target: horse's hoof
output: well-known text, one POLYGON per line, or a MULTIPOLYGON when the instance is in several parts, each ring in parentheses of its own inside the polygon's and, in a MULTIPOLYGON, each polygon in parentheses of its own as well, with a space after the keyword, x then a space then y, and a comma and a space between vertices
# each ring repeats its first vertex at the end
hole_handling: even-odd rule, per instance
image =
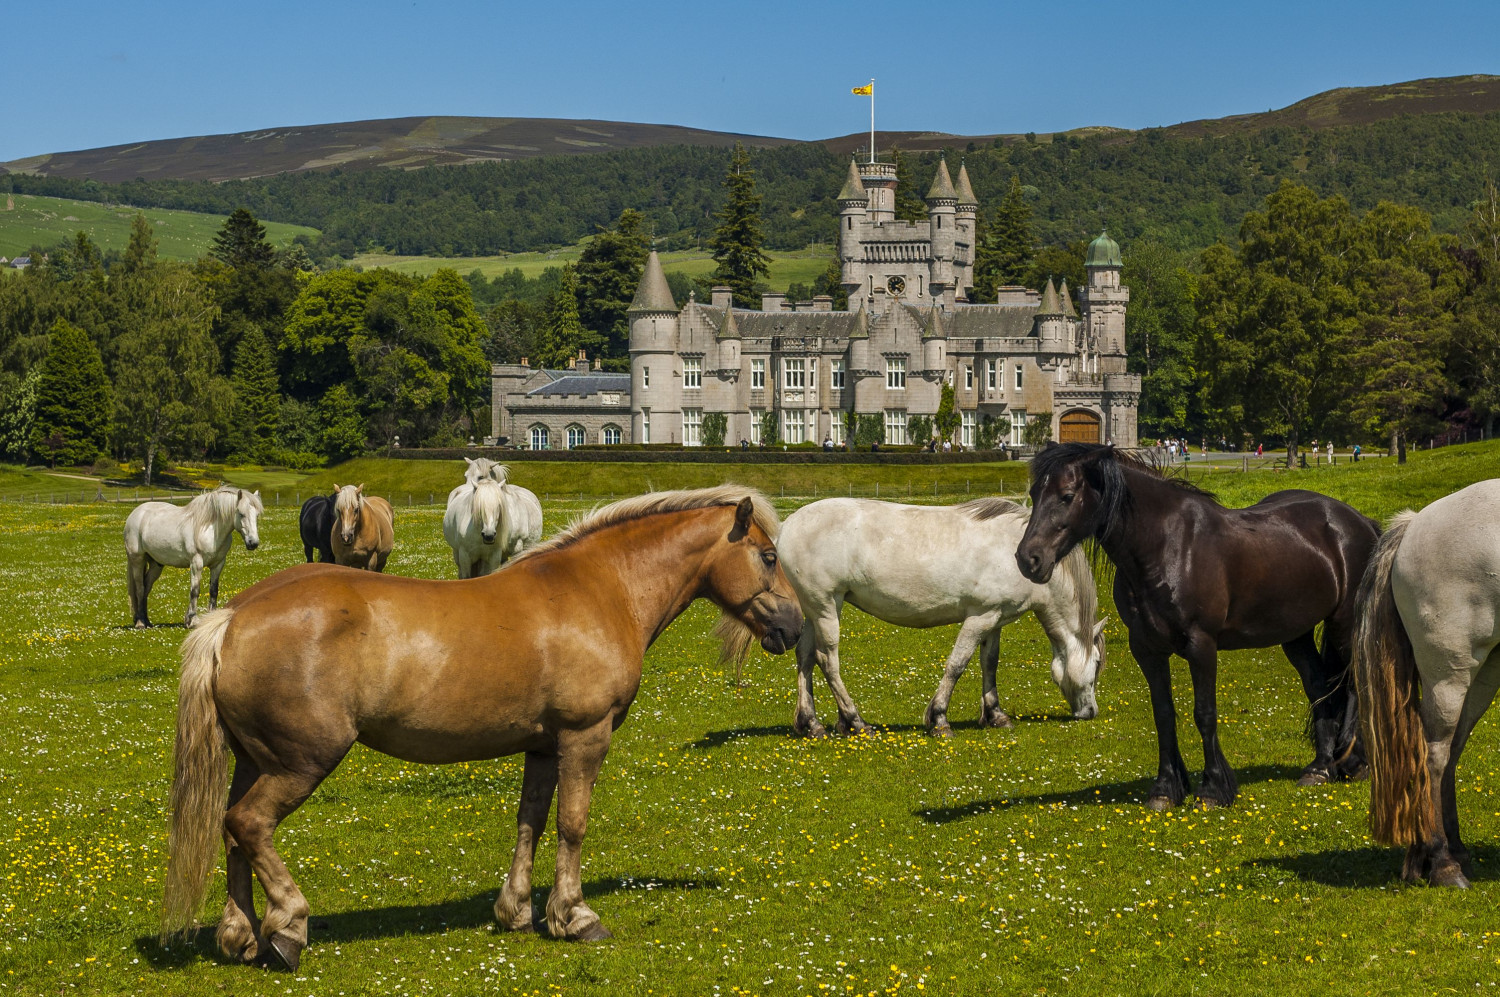
POLYGON ((1303 772, 1296 782, 1299 787, 1311 787, 1325 784, 1330 780, 1329 773, 1323 769, 1310 769, 1303 772))
POLYGON ((1369 771, 1368 766, 1365 762, 1360 762, 1356 765, 1340 768, 1339 773, 1340 778, 1346 781, 1353 782, 1357 782, 1366 781, 1369 777, 1369 771))
POLYGON ((149 625, 146 621, 138 620, 134 623, 134 628, 140 630, 148 629, 149 625))
POLYGON ((795 735, 802 738, 815 739, 820 739, 828 737, 828 730, 819 722, 815 720, 805 727, 794 727, 794 731, 795 735))
POLYGON ((931 736, 944 739, 951 739, 954 735, 950 724, 945 720, 937 723, 930 728, 928 732, 931 736))
POLYGON ((1467 889, 1471 886, 1456 862, 1448 862, 1434 869, 1428 881, 1430 886, 1441 887, 1449 887, 1461 889, 1467 889))
POLYGON ((839 734, 863 734, 867 732, 869 725, 860 718, 856 717, 851 721, 847 721, 841 716, 836 725, 836 729, 839 734))
POLYGON ((1014 725, 1010 717, 1002 711, 998 710, 991 714, 981 716, 980 723, 980 727, 990 727, 1004 729, 1013 729, 1014 725))
POLYGON ((612 939, 612 933, 596 920, 576 935, 572 936, 569 940, 581 942, 597 942, 612 939))
POLYGON ((300 964, 300 955, 303 948, 302 944, 282 933, 279 933, 271 937, 269 946, 271 953, 275 955, 275 960, 269 964, 269 968, 281 969, 294 974, 298 971, 300 964))
POLYGON ((1152 795, 1147 800, 1146 805, 1149 810, 1160 812, 1164 812, 1172 810, 1176 805, 1172 799, 1164 795, 1152 795))
POLYGON ((1198 796, 1196 800, 1198 806, 1204 809, 1216 809, 1230 806, 1232 802, 1228 802, 1210 797, 1198 796))

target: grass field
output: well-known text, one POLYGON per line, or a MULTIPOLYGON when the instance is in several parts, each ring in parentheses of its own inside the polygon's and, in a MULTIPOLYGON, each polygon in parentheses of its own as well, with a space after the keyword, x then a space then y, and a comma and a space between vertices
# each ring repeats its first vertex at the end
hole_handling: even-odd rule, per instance
MULTIPOLYGON (((194 259, 206 253, 226 217, 221 215, 154 208, 143 209, 29 195, 0 195, 0 255, 11 257, 27 252, 32 245, 52 246, 72 239, 81 229, 103 250, 124 250, 128 244, 132 222, 136 213, 144 213, 157 238, 159 256, 169 259, 194 259)), ((316 228, 266 221, 267 237, 277 247, 288 245, 297 234, 317 236, 316 228)))
MULTIPOLYGON (((353 262, 366 268, 385 267, 408 273, 427 275, 442 267, 451 267, 466 275, 476 269, 490 278, 519 267, 528 278, 536 278, 546 269, 578 261, 582 246, 571 246, 546 252, 520 253, 501 256, 448 258, 367 253, 356 256, 353 262)), ((791 283, 809 284, 825 270, 832 255, 831 249, 767 252, 771 260, 768 282, 773 290, 784 292, 791 283)), ((693 277, 705 277, 714 271, 716 265, 707 250, 662 252, 660 256, 665 272, 683 272, 693 277)))
MULTIPOLYGON (((165 951, 153 939, 161 881, 179 626, 130 631, 118 537, 127 506, 36 507, 0 503, 0 710, 0 990, 17 993, 300 994, 938 993, 1217 994, 1487 992, 1500 978, 1500 774, 1495 719, 1481 721, 1459 775, 1459 803, 1477 866, 1474 889, 1461 893, 1401 885, 1397 851, 1373 846, 1364 832, 1365 784, 1299 789, 1291 781, 1308 758, 1301 687, 1279 650, 1224 654, 1219 700, 1223 739, 1243 792, 1233 809, 1149 814, 1141 804, 1157 759, 1146 690, 1115 621, 1095 721, 1072 722, 1047 673, 1048 645, 1031 619, 1006 629, 999 685, 1014 731, 976 730, 978 677, 966 675, 956 692, 953 741, 927 739, 919 724, 955 630, 899 631, 850 609, 844 617, 843 674, 876 734, 808 743, 787 736, 795 697, 790 656, 752 658, 742 690, 716 665, 709 607, 696 605, 652 647, 635 708, 616 736, 597 788, 584 853, 584 891, 616 939, 588 948, 494 932, 490 910, 513 843, 520 760, 437 768, 403 764, 359 747, 282 830, 277 842, 312 905, 311 943, 297 979, 219 962, 207 933, 165 951)), ((1351 494, 1372 514, 1416 503, 1500 471, 1500 448, 1489 444, 1416 455, 1411 463, 1292 474, 1222 475, 1207 482, 1238 502, 1291 483, 1351 494)), ((398 509, 393 573, 452 577, 437 508, 398 509)), ((235 548, 224 578, 227 593, 301 559, 292 508, 270 509, 256 553, 235 548)), ((158 622, 181 620, 186 573, 171 571, 152 597, 158 622)), ((549 532, 589 504, 552 498, 546 512, 549 532)), ((552 835, 537 858, 536 904, 551 883, 552 835)), ((1191 715, 1185 669, 1178 665, 1178 711, 1191 715)), ((1191 765, 1201 757, 1194 734, 1182 741, 1191 765)), ((216 876, 210 920, 224 896, 216 876)), ((832 708, 819 679, 821 715, 832 708)))

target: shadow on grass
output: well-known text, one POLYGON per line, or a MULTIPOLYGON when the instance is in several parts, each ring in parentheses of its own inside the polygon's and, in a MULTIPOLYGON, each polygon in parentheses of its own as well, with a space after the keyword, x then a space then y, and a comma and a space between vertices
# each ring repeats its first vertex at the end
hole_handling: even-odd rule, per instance
MULTIPOLYGON (((428 905, 396 905, 309 917, 309 946, 443 933, 455 929, 473 929, 495 924, 493 908, 501 885, 497 883, 494 888, 465 897, 428 905)), ((155 936, 136 937, 135 946, 143 958, 157 970, 177 969, 204 958, 226 965, 234 964, 221 953, 215 941, 215 925, 197 928, 184 939, 175 939, 164 948, 155 936)), ((583 896, 589 900, 629 891, 676 891, 716 889, 723 885, 715 878, 692 879, 645 877, 639 879, 601 878, 583 882, 583 896)), ((533 930, 546 937, 544 914, 550 884, 532 890, 533 930)))
MULTIPOLYGON (((911 814, 928 823, 941 825, 991 812, 1034 806, 1085 806, 1122 805, 1143 808, 1155 779, 1151 777, 1081 788, 1076 790, 1011 796, 974 801, 958 806, 914 809, 911 814)), ((1301 770, 1290 766, 1260 765, 1236 770, 1238 782, 1242 788, 1250 784, 1296 779, 1301 770)), ((1183 807, 1195 806, 1193 798, 1189 796, 1183 807)))
MULTIPOLYGON (((737 740, 760 737, 797 737, 791 725, 764 726, 735 728, 708 732, 700 739, 685 746, 694 749, 712 749, 737 740)), ((1016 725, 1040 723, 1069 723, 1076 722, 1070 714, 1024 714, 1012 715, 1011 719, 1016 725)), ((893 724, 869 724, 873 731, 879 733, 900 733, 925 732, 925 725, 918 723, 897 723, 893 724)), ((977 719, 949 719, 952 730, 988 730, 992 728, 981 728, 977 719)), ((834 733, 833 723, 828 723, 827 728, 831 737, 860 736, 834 733)))
MULTIPOLYGON (((1302 881, 1333 887, 1368 889, 1392 885, 1406 885, 1399 879, 1406 851, 1404 847, 1365 846, 1359 848, 1337 849, 1268 857, 1242 863, 1247 866, 1279 868, 1302 881)), ((1500 846, 1485 844, 1472 847, 1472 882, 1500 880, 1500 846)))

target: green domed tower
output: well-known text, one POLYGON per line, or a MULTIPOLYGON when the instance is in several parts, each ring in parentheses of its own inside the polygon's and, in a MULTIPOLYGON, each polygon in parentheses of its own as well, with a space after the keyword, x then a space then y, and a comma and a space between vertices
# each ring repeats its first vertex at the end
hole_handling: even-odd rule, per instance
POLYGON ((1120 283, 1122 260, 1119 245, 1103 231, 1087 248, 1085 263, 1087 278, 1086 285, 1080 289, 1080 299, 1086 340, 1093 342, 1098 352, 1100 373, 1122 373, 1126 371, 1125 328, 1125 314, 1129 299, 1129 289, 1120 283))

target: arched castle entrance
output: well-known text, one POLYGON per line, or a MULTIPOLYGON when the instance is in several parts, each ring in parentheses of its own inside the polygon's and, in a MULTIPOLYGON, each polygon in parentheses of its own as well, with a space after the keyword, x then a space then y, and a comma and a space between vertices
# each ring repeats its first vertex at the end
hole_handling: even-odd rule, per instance
POLYGON ((1085 410, 1074 410, 1061 415, 1059 431, 1059 442, 1064 443, 1076 442, 1097 444, 1101 442, 1101 419, 1099 415, 1085 410))

